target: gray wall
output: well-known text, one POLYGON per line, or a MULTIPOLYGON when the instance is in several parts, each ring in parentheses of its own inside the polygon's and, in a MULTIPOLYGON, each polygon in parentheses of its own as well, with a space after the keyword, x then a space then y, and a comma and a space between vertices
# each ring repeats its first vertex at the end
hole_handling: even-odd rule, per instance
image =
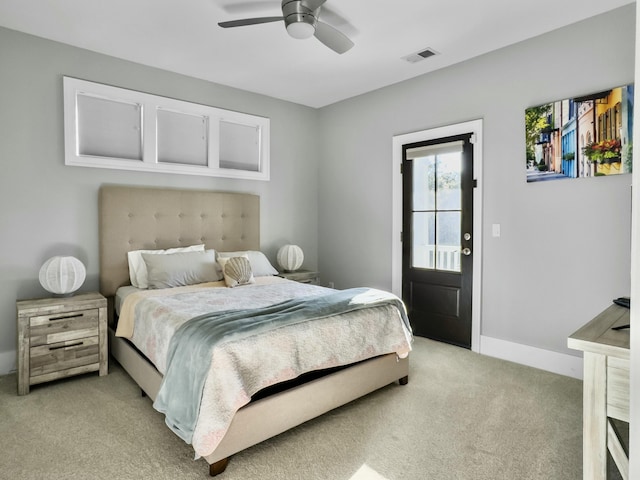
POLYGON ((391 289, 391 259, 392 185, 391 180, 392 136, 480 118, 484 119, 483 213, 482 335, 564 353, 578 354, 566 349, 566 337, 610 303, 612 298, 629 293, 630 271, 630 175, 526 184, 524 166, 524 111, 528 107, 560 99, 590 93, 634 82, 635 3, 597 17, 468 61, 449 68, 326 107, 321 110, 322 142, 319 194, 319 257, 322 278, 341 288, 362 284, 391 289), (492 223, 502 224, 502 237, 494 238, 490 236, 492 223))
POLYGON ((15 300, 48 296, 37 280, 39 268, 52 255, 76 255, 87 266, 87 281, 81 290, 97 290, 98 284, 97 194, 100 184, 128 184, 249 192, 261 195, 262 247, 274 263, 277 248, 285 243, 296 243, 304 249, 306 267, 317 268, 317 212, 318 112, 313 109, 120 60, 0 28, 0 187, 0 374, 15 368, 15 300), (263 116, 271 118, 271 181, 264 182, 64 166, 63 136, 62 83, 63 75, 263 116))
POLYGON ((304 247, 306 267, 320 267, 322 282, 333 281, 338 288, 364 284, 391 289, 391 142, 394 135, 475 119, 484 118, 484 231, 482 335, 572 354, 565 348, 567 335, 608 304, 612 298, 629 292, 630 176, 562 181, 526 185, 523 166, 524 134, 523 114, 526 107, 633 82, 635 4, 446 69, 317 110, 85 51, 0 28, 0 164, 4 167, 0 182, 0 374, 15 366, 15 299, 47 296, 36 279, 40 265, 51 255, 76 254, 87 265, 88 277, 83 290, 98 288, 97 194, 100 184, 130 184, 253 192, 262 196, 262 245, 272 260, 279 245, 292 241, 304 247), (271 182, 258 182, 63 166, 62 79, 64 75, 269 117, 271 121, 271 182), (502 224, 502 238, 490 238, 490 224, 502 224))

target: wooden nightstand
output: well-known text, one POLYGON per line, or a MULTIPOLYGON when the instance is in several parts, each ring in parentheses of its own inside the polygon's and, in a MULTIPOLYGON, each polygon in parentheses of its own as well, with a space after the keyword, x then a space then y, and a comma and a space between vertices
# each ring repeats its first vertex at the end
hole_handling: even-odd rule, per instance
POLYGON ((37 384, 88 372, 99 371, 100 376, 108 374, 107 319, 107 300, 98 293, 88 293, 65 297, 17 301, 17 344, 18 394, 23 395, 29 393, 30 385, 37 384))
POLYGON ((294 281, 302 283, 307 283, 316 285, 319 284, 319 273, 315 271, 303 270, 299 270, 292 272, 282 272, 278 274, 278 276, 294 281))

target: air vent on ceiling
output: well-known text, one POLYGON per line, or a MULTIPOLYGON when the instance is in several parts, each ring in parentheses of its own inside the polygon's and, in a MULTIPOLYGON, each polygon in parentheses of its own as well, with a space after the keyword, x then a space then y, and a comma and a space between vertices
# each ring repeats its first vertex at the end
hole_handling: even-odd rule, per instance
POLYGON ((438 54, 439 53, 431 48, 426 48, 426 49, 413 53, 402 58, 407 61, 411 63, 415 63, 438 54))

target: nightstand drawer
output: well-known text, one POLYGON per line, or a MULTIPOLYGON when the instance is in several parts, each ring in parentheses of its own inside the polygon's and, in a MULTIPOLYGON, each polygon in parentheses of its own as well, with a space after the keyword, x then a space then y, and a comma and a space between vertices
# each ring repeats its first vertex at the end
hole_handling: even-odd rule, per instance
POLYGON ((98 370, 100 358, 99 338, 97 334, 95 336, 39 346, 30 349, 30 374, 33 384, 33 377, 87 365, 95 364, 95 369, 98 370))
POLYGON ((30 318, 30 344, 31 348, 42 345, 48 345, 80 339, 88 337, 98 336, 98 327, 99 309, 89 309, 68 313, 62 313, 38 316, 30 318))

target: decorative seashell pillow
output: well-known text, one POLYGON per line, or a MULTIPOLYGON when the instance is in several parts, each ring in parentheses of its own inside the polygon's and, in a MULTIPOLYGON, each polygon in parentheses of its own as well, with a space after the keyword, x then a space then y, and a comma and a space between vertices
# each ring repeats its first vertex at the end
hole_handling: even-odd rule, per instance
POLYGON ((250 284, 255 282, 251 266, 251 264, 247 255, 226 258, 218 258, 219 263, 224 277, 225 282, 228 287, 233 287, 250 284))

